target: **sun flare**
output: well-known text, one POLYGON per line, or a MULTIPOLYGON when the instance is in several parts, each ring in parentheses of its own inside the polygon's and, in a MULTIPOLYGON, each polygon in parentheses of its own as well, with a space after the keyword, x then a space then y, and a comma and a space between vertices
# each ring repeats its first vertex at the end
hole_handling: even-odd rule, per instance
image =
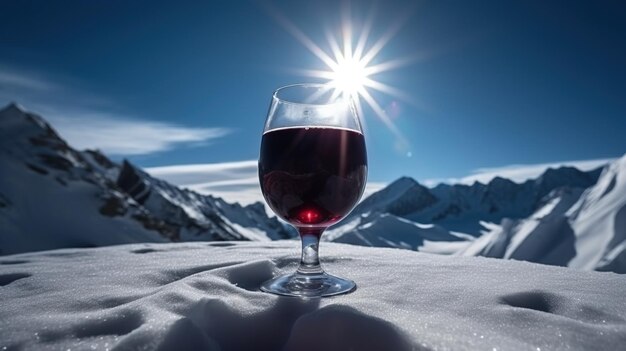
POLYGON ((354 98, 358 97, 359 92, 364 89, 368 75, 365 64, 358 58, 351 55, 346 57, 340 57, 333 68, 330 81, 330 85, 344 94, 346 94, 354 98))
POLYGON ((375 12, 373 8, 357 35, 353 36, 354 30, 349 7, 343 7, 342 13, 341 33, 334 32, 326 28, 327 50, 325 50, 297 27, 294 23, 277 11, 271 12, 280 24, 312 53, 324 63, 326 68, 322 70, 302 69, 296 70, 301 74, 311 77, 326 80, 330 89, 334 89, 333 96, 343 95, 351 98, 354 102, 359 115, 363 118, 363 109, 362 102, 364 102, 395 136, 398 144, 402 145, 401 149, 410 149, 409 143, 381 105, 376 100, 372 92, 376 91, 411 104, 415 103, 414 98, 397 88, 379 81, 374 77, 378 74, 392 70, 408 64, 415 60, 411 57, 405 57, 376 63, 376 58, 381 51, 394 36, 408 17, 399 18, 395 21, 374 41, 370 41, 372 32, 373 19, 375 12))

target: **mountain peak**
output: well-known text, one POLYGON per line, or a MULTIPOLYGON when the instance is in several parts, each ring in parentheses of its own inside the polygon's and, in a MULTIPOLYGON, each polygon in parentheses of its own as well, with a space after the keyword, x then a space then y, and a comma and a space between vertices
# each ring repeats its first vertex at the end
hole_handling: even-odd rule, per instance
POLYGON ((500 186, 504 185, 517 184, 511 180, 510 179, 499 176, 496 176, 492 179, 491 179, 487 185, 490 186, 500 186))
POLYGON ((14 102, 12 102, 1 109, 0 110, 0 122, 4 125, 14 123, 14 121, 23 121, 28 119, 29 113, 21 106, 14 102))
POLYGON ((49 124, 41 117, 34 113, 28 111, 16 102, 12 102, 0 110, 0 127, 7 135, 7 137, 13 137, 18 134, 17 130, 27 130, 36 133, 43 131, 47 134, 54 134, 58 139, 58 136, 49 124))
POLYGON ((551 189, 566 185, 577 187, 586 188, 594 184, 597 180, 597 174, 591 172, 586 172, 582 171, 577 168, 569 166, 563 166, 556 168, 548 168, 537 178, 530 181, 540 188, 545 196, 549 191, 546 189, 551 189))
POLYGON ((26 112, 24 108, 22 106, 15 102, 10 102, 10 103, 0 110, 0 115, 3 115, 9 113, 20 113, 25 114, 26 112))
POLYGON ((393 182, 383 189, 373 194, 361 202, 352 213, 362 213, 371 211, 380 212, 387 212, 396 215, 403 215, 407 213, 414 212, 429 206, 436 202, 437 200, 426 187, 420 184, 412 178, 404 176, 393 182))
POLYGON ((417 181, 410 177, 406 176, 402 176, 393 182, 389 185, 389 188, 397 188, 408 189, 415 186, 419 186, 420 185, 417 181))
POLYGON ((543 173, 540 177, 557 177, 561 175, 582 173, 583 172, 574 167, 570 166, 562 166, 558 167, 548 167, 543 173))

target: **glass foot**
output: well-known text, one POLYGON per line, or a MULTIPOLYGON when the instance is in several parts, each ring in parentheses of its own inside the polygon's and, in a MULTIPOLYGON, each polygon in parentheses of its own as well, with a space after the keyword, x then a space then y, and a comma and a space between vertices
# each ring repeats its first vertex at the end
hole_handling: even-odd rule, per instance
POLYGON ((299 297, 325 297, 352 292, 356 289, 356 285, 353 281, 337 277, 326 273, 314 274, 303 274, 296 272, 296 273, 280 276, 265 282, 261 287, 262 291, 279 295, 299 297))

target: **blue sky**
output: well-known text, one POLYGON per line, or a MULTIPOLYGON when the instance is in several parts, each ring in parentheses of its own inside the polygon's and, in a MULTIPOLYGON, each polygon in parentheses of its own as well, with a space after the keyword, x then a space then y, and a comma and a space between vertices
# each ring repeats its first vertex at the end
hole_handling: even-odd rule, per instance
MULTIPOLYGON (((40 112, 72 143, 79 147, 99 147, 116 159, 127 158, 143 167, 219 163, 249 171, 258 155, 262 127, 272 91, 282 85, 319 80, 301 75, 298 69, 322 69, 326 66, 281 24, 277 17, 285 17, 324 49, 328 49, 325 30, 340 36, 341 8, 336 1, 221 1, 160 3, 155 1, 3 1, 0 5, 0 104, 15 99, 28 109, 40 112)), ((370 166, 369 180, 384 184, 406 174, 419 180, 460 179, 479 170, 516 165, 550 164, 560 161, 610 159, 626 153, 626 8, 623 2, 529 1, 383 1, 353 1, 350 7, 354 33, 358 33, 370 12, 374 15, 369 46, 397 25, 397 31, 371 63, 402 59, 403 66, 374 76, 377 80, 404 92, 402 98, 371 92, 409 143, 398 146, 397 137, 367 107, 364 111, 370 166)))

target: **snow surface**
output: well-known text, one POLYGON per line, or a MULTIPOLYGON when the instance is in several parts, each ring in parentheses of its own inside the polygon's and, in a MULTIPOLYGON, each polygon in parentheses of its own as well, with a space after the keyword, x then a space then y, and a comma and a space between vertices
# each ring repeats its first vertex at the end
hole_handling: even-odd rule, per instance
POLYGON ((323 299, 303 299, 273 296, 259 291, 260 283, 276 275, 294 270, 298 259, 298 243, 291 241, 273 242, 227 242, 163 244, 138 244, 89 249, 65 249, 0 257, 0 349, 118 349, 172 350, 185 349, 228 350, 621 350, 626 344, 626 276, 605 272, 587 272, 523 262, 476 257, 443 256, 396 249, 370 248, 331 243, 321 245, 323 263, 327 271, 356 280, 358 287, 352 294, 323 299))

